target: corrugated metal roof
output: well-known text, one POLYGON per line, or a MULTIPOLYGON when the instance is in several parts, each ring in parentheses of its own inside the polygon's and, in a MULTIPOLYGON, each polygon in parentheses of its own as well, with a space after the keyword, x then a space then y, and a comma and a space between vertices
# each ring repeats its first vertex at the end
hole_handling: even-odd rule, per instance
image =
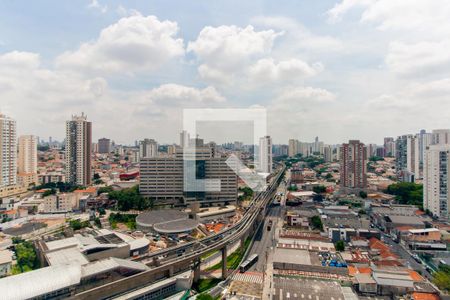
POLYGON ((74 247, 59 250, 45 253, 45 255, 50 265, 73 263, 76 263, 80 265, 84 265, 90 262, 88 260, 79 250, 79 249, 74 246, 74 247))
POLYGON ((80 265, 66 264, 64 265, 57 265, 43 268, 33 271, 12 276, 7 277, 0 279, 1 299, 19 300, 32 298, 75 285, 80 284, 81 274, 81 269, 80 265))
POLYGON ((128 260, 111 257, 111 258, 96 261, 82 267, 82 278, 94 276, 105 272, 111 270, 113 270, 120 267, 140 271, 144 271, 150 269, 146 265, 141 263, 128 260))

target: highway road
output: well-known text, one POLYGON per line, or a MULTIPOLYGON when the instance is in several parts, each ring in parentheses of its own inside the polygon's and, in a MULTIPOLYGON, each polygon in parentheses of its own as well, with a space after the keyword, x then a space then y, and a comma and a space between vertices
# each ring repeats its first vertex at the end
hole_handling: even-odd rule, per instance
POLYGON ((273 204, 268 207, 267 215, 263 223, 259 228, 255 236, 254 242, 250 251, 249 256, 256 253, 259 257, 258 261, 248 270, 253 271, 263 272, 266 268, 267 260, 268 253, 275 248, 277 242, 276 237, 276 228, 279 222, 283 220, 284 216, 283 209, 285 204, 286 190, 286 185, 282 181, 278 187, 276 194, 283 193, 283 195, 278 203, 282 204, 273 205, 273 204), (270 221, 272 221, 272 226, 270 232, 267 228, 270 221))
POLYGON ((263 272, 265 268, 266 262, 266 255, 276 243, 275 238, 275 225, 278 221, 281 216, 281 208, 279 205, 269 207, 268 214, 265 219, 263 224, 259 228, 255 236, 254 242, 250 251, 249 256, 256 253, 259 257, 258 261, 248 270, 253 271, 263 272), (273 224, 270 231, 266 230, 270 219, 273 224))

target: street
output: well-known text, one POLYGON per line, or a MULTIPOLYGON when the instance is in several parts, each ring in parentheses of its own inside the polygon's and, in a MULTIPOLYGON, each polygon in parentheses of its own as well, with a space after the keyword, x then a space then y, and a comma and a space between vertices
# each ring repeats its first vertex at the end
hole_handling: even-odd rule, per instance
POLYGON ((250 251, 249 256, 253 254, 258 254, 258 261, 248 270, 253 271, 263 272, 266 268, 267 260, 267 256, 270 251, 276 247, 276 234, 277 228, 282 224, 286 193, 286 186, 283 181, 279 186, 277 190, 277 194, 282 193, 283 195, 280 200, 280 204, 276 205, 271 205, 267 208, 268 210, 267 215, 264 220, 263 224, 259 227, 258 231, 255 236, 254 242, 250 251), (270 230, 267 230, 268 228, 269 221, 272 221, 272 225, 270 230))
POLYGON ((399 255, 401 259, 405 259, 407 262, 408 267, 410 267, 415 270, 420 272, 422 275, 431 280, 432 276, 425 268, 424 264, 419 263, 400 245, 394 241, 392 239, 389 235, 384 234, 383 236, 384 242, 390 246, 392 248, 395 253, 399 255))

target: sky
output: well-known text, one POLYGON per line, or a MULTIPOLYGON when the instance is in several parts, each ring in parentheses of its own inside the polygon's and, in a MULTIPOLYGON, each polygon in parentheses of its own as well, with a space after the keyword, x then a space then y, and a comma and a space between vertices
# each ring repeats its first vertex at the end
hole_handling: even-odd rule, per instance
MULTIPOLYGON (((61 141, 64 137, 65 123, 74 114, 86 113, 93 124, 93 138, 109 137, 118 143, 131 144, 140 139, 152 138, 161 143, 177 142, 182 126, 182 114, 184 108, 267 108, 267 130, 275 143, 287 143, 290 138, 311 142, 318 135, 325 143, 336 144, 352 139, 381 144, 384 137, 450 127, 450 0, 355 0, 205 1, 103 1, 30 1, 0 1, 0 111, 17 120, 18 134, 35 134, 46 140, 50 136, 61 141)), ((224 122, 221 130, 216 126, 205 126, 203 133, 219 143, 243 139, 250 126, 229 126, 224 122)))

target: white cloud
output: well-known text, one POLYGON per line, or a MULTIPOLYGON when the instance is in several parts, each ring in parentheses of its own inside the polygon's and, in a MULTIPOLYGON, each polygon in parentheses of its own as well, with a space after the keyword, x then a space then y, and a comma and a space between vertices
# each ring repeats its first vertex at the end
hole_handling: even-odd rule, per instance
POLYGON ((152 103, 166 106, 181 105, 196 105, 200 104, 207 105, 211 105, 218 103, 225 102, 226 100, 215 88, 210 86, 203 89, 199 89, 176 84, 165 84, 144 93, 145 97, 152 103))
POLYGON ((251 19, 251 22, 256 25, 266 28, 267 27, 279 30, 285 33, 278 42, 278 46, 286 53, 294 54, 300 51, 309 50, 316 52, 325 52, 329 53, 333 51, 340 51, 343 47, 343 46, 340 40, 334 37, 327 35, 318 35, 313 33, 298 21, 291 18, 279 16, 259 16, 251 19))
POLYGON ((134 9, 128 9, 125 7, 121 5, 119 5, 116 10, 116 12, 119 16, 124 17, 132 16, 141 15, 140 12, 134 9))
POLYGON ((10 69, 10 68, 15 70, 20 69, 34 69, 38 67, 40 63, 40 58, 38 54, 29 52, 12 51, 4 54, 0 56, 0 65, 2 69, 7 68, 5 69, 10 69))
POLYGON ((189 42, 187 50, 194 53, 202 64, 199 68, 199 73, 202 78, 206 80, 217 81, 232 81, 231 79, 235 73, 242 72, 245 67, 254 60, 269 54, 273 46, 274 40, 283 33, 271 30, 257 31, 250 25, 244 28, 233 26, 206 27, 202 29, 195 41, 189 42))
POLYGON ((255 31, 252 25, 250 25, 245 28, 241 28, 236 26, 226 26, 212 27, 208 26, 202 29, 195 42, 189 42, 187 50, 195 53, 200 60, 210 65, 226 69, 229 68, 234 68, 240 64, 247 61, 253 57, 269 53, 272 48, 275 38, 281 34, 272 30, 260 31, 255 31))
POLYGON ((372 0, 342 0, 334 5, 331 9, 327 11, 328 21, 328 22, 333 23, 335 23, 341 21, 343 16, 344 15, 349 11, 354 8, 360 6, 367 6, 376 1, 372 0))
POLYGON ((87 7, 91 9, 96 9, 98 10, 102 13, 106 13, 108 10, 108 6, 106 5, 101 5, 99 1, 97 0, 91 0, 91 1, 87 7))
POLYGON ((332 102, 336 99, 335 95, 327 90, 326 89, 309 87, 300 87, 296 88, 288 88, 283 91, 277 98, 274 102, 275 106, 283 106, 287 109, 294 107, 297 105, 312 104, 320 104, 332 102))
POLYGON ((114 73, 131 74, 142 71, 155 70, 163 65, 172 59, 183 56, 184 54, 183 40, 177 37, 179 29, 176 22, 167 21, 161 21, 155 16, 132 15, 121 19, 116 23, 102 30, 97 40, 92 42, 82 44, 78 50, 65 52, 56 59, 56 66, 59 68, 66 68, 93 73, 114 73))
POLYGON ((407 76, 416 75, 438 74, 442 72, 450 73, 448 70, 450 66, 450 40, 443 40, 436 42, 431 42, 423 41, 411 44, 400 42, 394 42, 390 43, 389 50, 386 59, 386 63, 389 69, 396 73, 407 76))
POLYGON ((253 82, 257 83, 278 82, 286 83, 293 82, 316 75, 323 70, 323 66, 321 63, 317 63, 310 65, 302 60, 296 59, 284 60, 277 63, 271 58, 265 58, 257 61, 254 65, 250 66, 248 73, 253 82))

